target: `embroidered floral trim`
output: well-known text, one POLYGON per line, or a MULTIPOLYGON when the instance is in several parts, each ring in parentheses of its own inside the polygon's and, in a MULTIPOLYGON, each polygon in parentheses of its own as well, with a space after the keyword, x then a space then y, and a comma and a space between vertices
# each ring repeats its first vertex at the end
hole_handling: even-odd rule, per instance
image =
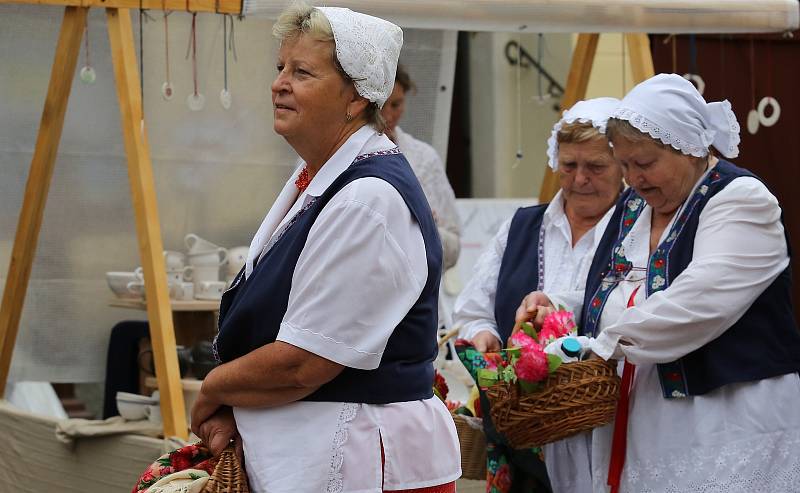
POLYGON ((537 291, 544 291, 545 267, 545 256, 544 252, 545 232, 545 228, 543 223, 539 228, 538 251, 538 270, 537 291))
POLYGON ((343 477, 341 470, 343 463, 343 447, 348 438, 348 425, 357 415, 360 404, 354 403, 344 403, 340 412, 337 430, 334 436, 332 448, 332 454, 330 470, 326 493, 343 493, 343 477))
POLYGON ((656 460, 634 460, 625 464, 621 490, 641 492, 718 493, 735 493, 756 491, 783 492, 796 491, 800 480, 800 459, 796 453, 800 443, 800 434, 796 431, 772 433, 715 447, 691 448, 661 456, 656 460))
POLYGON ((357 156, 353 161, 352 165, 353 164, 372 157, 379 156, 393 155, 400 154, 401 152, 398 147, 395 147, 390 149, 371 152, 357 156))

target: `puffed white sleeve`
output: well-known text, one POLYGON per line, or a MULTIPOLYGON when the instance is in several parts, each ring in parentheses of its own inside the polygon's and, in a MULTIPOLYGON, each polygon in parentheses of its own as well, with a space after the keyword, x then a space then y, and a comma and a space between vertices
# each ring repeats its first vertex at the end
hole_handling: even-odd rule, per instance
POLYGON ((459 295, 454 305, 454 326, 460 326, 459 337, 467 339, 471 339, 481 331, 489 331, 500 341, 500 337, 494 313, 495 301, 499 272, 506 247, 511 221, 510 219, 503 223, 489 245, 479 258, 475 265, 472 277, 459 295))
POLYGON ((444 251, 443 262, 445 270, 455 266, 460 253, 460 239, 461 231, 460 220, 456 209, 454 192, 448 180, 444 166, 439 156, 432 147, 427 147, 425 152, 420 154, 422 161, 419 167, 420 171, 418 177, 434 214, 437 224, 444 251))
MULTIPOLYGON (((427 261, 422 233, 401 196, 390 184, 377 178, 362 178, 347 185, 325 206, 312 227, 294 272, 287 308, 277 339, 348 367, 367 370, 378 368, 389 338, 395 328, 419 298, 427 278, 427 261)), ((436 333, 433 326, 430 340, 419 343, 435 345, 436 333)))
POLYGON ((616 322, 605 329, 595 342, 593 350, 604 358, 625 356, 633 363, 663 363, 673 361, 701 347, 717 337, 734 324, 748 309, 757 298, 790 263, 778 201, 758 179, 743 177, 735 180, 709 200, 700 215, 695 241, 692 260, 684 271, 676 277, 668 288, 652 295, 636 306, 624 311, 616 322))

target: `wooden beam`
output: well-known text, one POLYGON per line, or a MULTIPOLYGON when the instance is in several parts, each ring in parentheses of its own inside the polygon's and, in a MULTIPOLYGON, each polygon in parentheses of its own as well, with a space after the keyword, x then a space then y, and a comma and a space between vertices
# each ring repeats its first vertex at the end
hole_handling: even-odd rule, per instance
POLYGON ((116 0, 0 0, 0 4, 8 3, 40 5, 51 5, 84 7, 138 9, 157 10, 183 11, 187 10, 191 12, 211 12, 233 14, 240 14, 242 9, 242 0, 162 0, 141 0, 116 0))
POLYGON ((75 73, 87 12, 86 8, 66 7, 63 18, 35 148, 19 218, 0 310, 0 398, 4 395, 5 388, 28 285, 49 189, 52 177, 70 92, 75 73))
MULTIPOLYGON (((564 94, 561 103, 561 111, 568 109, 585 97, 600 35, 596 33, 583 33, 578 35, 578 39, 573 54, 564 94)), ((549 202, 557 192, 559 187, 557 175, 547 166, 539 195, 539 204, 549 202)))
POLYGON ((625 36, 628 49, 633 81, 637 84, 655 75, 653 62, 649 39, 648 35, 643 33, 628 33, 623 36, 625 36))
POLYGON ((130 14, 127 9, 107 9, 107 20, 111 51, 119 102, 123 136, 128 162, 128 167, 141 261, 144 273, 148 318, 157 378, 159 386, 161 407, 165 435, 187 438, 188 434, 178 361, 175 349, 175 337, 167 282, 155 187, 146 132, 142 112, 142 102, 130 14))

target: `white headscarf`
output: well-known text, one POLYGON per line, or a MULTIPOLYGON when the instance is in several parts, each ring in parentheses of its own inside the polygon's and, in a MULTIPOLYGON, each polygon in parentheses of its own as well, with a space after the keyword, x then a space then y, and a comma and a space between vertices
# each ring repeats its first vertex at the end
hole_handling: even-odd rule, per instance
POLYGON ((731 158, 738 156, 739 133, 740 127, 728 101, 707 103, 691 82, 676 74, 658 74, 634 87, 623 99, 611 117, 627 121, 639 130, 687 155, 704 158, 708 153, 708 147, 713 145, 724 157, 731 158))
POLYGON ((620 100, 609 97, 601 97, 577 102, 569 109, 564 111, 562 117, 554 126, 550 137, 547 142, 548 146, 547 153, 549 166, 555 171, 558 169, 558 147, 557 134, 565 124, 569 124, 577 122, 584 123, 589 123, 598 130, 601 134, 605 134, 607 121, 614 110, 618 107, 620 100))
POLYGON ((403 34, 401 28, 388 21, 340 7, 316 7, 329 21, 334 35, 337 59, 346 73, 354 82, 358 94, 382 107, 393 90, 400 51, 403 43, 403 34))

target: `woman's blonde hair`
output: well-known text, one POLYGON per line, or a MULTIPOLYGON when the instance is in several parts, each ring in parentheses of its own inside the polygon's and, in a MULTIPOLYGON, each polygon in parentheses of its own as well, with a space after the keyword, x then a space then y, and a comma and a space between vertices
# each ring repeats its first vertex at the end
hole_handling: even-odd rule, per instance
MULTIPOLYGON (((345 72, 336 56, 335 39, 331 24, 325 15, 319 10, 301 1, 296 1, 284 10, 280 15, 273 26, 273 36, 282 43, 286 40, 302 35, 306 35, 315 40, 332 43, 333 47, 332 52, 333 63, 337 70, 347 83, 353 84, 352 78, 345 72)), ((386 123, 381 114, 380 109, 376 103, 369 102, 364 111, 364 117, 367 123, 371 125, 379 132, 384 132, 386 128, 386 123)))
POLYGON ((556 139, 559 144, 570 143, 581 143, 606 137, 603 134, 589 122, 577 122, 565 123, 557 133, 556 139))

